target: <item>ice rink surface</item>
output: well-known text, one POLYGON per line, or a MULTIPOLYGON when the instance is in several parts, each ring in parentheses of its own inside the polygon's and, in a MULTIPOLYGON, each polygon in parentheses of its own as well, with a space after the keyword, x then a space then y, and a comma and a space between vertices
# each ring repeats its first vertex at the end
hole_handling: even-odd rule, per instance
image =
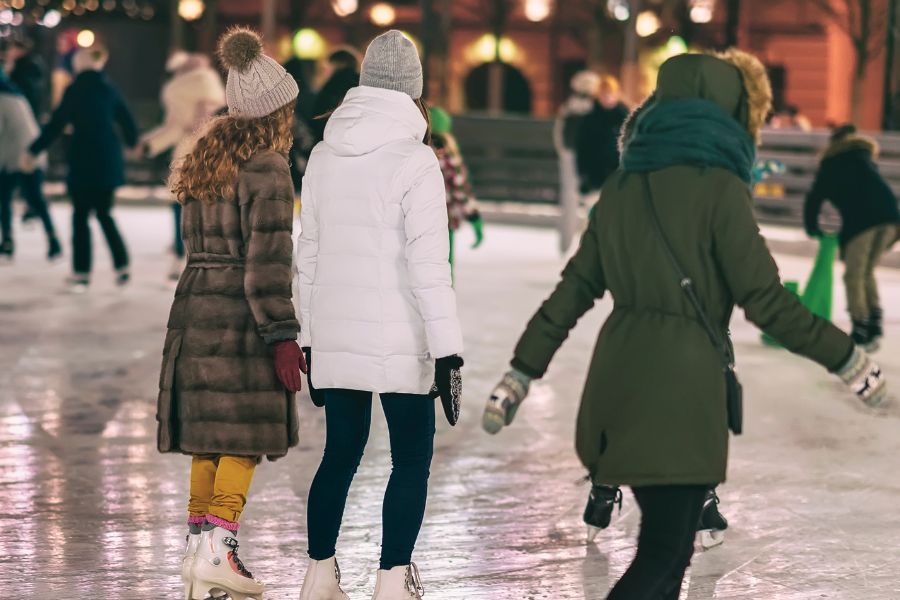
MULTIPOLYGON (((114 289, 107 251, 95 229, 95 283, 84 297, 62 293, 68 262, 50 267, 43 261, 44 239, 38 231, 19 231, 17 261, 0 272, 0 597, 14 599, 88 598, 133 600, 178 597, 189 459, 156 453, 154 416, 161 347, 173 286, 165 282, 171 213, 163 209, 123 208, 117 212, 134 261, 134 283, 124 292, 114 289)), ((466 334, 464 412, 457 428, 439 422, 426 521, 414 557, 420 567, 429 600, 602 599, 633 556, 639 514, 628 492, 622 514, 588 547, 580 515, 588 491, 573 449, 574 420, 590 350, 611 303, 607 298, 583 319, 521 410, 513 427, 492 438, 480 431, 483 400, 504 371, 513 346, 527 319, 554 285, 563 263, 551 231, 488 226, 485 245, 476 252, 460 247, 457 274, 459 307, 466 334)), ((758 332, 737 313, 733 325, 746 401, 746 434, 732 442, 729 482, 720 488, 722 511, 732 524, 725 545, 696 556, 681 598, 769 600, 887 600, 900 598, 900 417, 869 415, 854 404, 837 380, 812 363, 760 344, 758 332)), ((259 467, 241 529, 241 556, 252 571, 269 585, 268 599, 297 598, 305 562, 305 496, 323 447, 323 414, 303 396, 301 444, 284 459, 259 467)), ((338 551, 346 590, 354 600, 371 598, 380 540, 380 503, 389 469, 387 435, 378 409, 369 447, 350 494, 338 551)), ((887 338, 878 356, 895 390, 900 389, 900 270, 879 271, 887 317, 887 338)), ((811 258, 777 256, 786 278, 804 280, 811 267, 811 258)), ((839 326, 847 327, 837 266, 834 310, 839 326)), ((57 207, 53 213, 67 240, 69 209, 57 207)), ((472 240, 468 230, 458 237, 463 247, 472 240)))

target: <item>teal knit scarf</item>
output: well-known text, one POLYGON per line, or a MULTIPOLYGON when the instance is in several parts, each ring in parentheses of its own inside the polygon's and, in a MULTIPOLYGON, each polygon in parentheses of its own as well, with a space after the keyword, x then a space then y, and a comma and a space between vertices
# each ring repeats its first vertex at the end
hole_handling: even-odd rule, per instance
POLYGON ((633 133, 625 140, 622 157, 622 167, 625 172, 649 172, 676 165, 691 165, 705 167, 720 167, 730 171, 750 185, 756 150, 754 140, 744 127, 713 102, 701 99, 678 99, 658 101, 650 106, 643 114, 637 115, 633 133))

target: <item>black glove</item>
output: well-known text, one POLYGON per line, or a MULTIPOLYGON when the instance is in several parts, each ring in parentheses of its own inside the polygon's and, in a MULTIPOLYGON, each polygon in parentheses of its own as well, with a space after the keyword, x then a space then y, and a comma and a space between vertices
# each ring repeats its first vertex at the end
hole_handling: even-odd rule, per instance
POLYGON ((455 426, 459 418, 461 403, 462 384, 461 369, 464 363, 462 357, 454 355, 436 359, 435 370, 435 380, 430 394, 432 398, 440 397, 447 420, 451 426, 455 426))
POLYGON ((311 374, 311 347, 304 347, 303 350, 306 358, 308 390, 314 405, 318 407, 323 407, 325 404, 325 397, 324 392, 315 388, 312 383, 311 374))

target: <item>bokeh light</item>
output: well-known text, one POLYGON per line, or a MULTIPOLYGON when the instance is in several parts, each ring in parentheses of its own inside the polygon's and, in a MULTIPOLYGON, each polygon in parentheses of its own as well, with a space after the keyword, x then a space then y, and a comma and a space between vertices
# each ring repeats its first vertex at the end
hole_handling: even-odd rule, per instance
POLYGON ((93 31, 89 29, 83 29, 77 34, 76 41, 79 46, 83 48, 87 48, 93 45, 95 41, 95 35, 93 31))
POLYGON ((54 9, 50 9, 43 15, 42 23, 45 27, 49 28, 53 28, 57 26, 61 21, 62 17, 60 12, 54 9))
POLYGON ((294 53, 297 58, 305 60, 317 60, 324 56, 326 49, 326 45, 325 41, 319 33, 313 29, 309 28, 302 28, 295 33, 292 42, 292 48, 294 53))
POLYGON ((342 17, 348 16, 354 13, 358 10, 359 6, 358 0, 333 0, 331 2, 333 10, 337 16, 342 17))
POLYGON ((551 0, 525 0, 524 7, 524 14, 529 21, 535 22, 539 22, 543 21, 549 17, 552 9, 551 0))
POLYGON ((178 13, 180 17, 187 21, 194 21, 201 18, 205 10, 205 5, 203 0, 179 0, 178 9, 178 13))
POLYGON ((392 5, 382 2, 372 6, 369 13, 370 20, 376 25, 382 27, 387 27, 393 24, 396 20, 396 11, 392 5))
POLYGON ((653 10, 649 10, 639 13, 635 22, 635 28, 638 35, 642 37, 647 37, 656 33, 661 27, 661 22, 659 16, 653 10))

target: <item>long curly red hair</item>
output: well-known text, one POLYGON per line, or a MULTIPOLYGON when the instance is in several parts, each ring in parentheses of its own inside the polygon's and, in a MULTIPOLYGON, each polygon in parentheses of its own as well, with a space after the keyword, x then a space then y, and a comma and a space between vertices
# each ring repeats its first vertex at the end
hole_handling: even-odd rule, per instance
POLYGON ((223 116, 215 118, 197 141, 194 148, 173 171, 170 181, 170 187, 178 202, 184 204, 190 199, 206 202, 233 199, 240 165, 261 150, 270 149, 287 155, 293 143, 292 129, 295 103, 292 101, 269 115, 258 118, 223 116))

